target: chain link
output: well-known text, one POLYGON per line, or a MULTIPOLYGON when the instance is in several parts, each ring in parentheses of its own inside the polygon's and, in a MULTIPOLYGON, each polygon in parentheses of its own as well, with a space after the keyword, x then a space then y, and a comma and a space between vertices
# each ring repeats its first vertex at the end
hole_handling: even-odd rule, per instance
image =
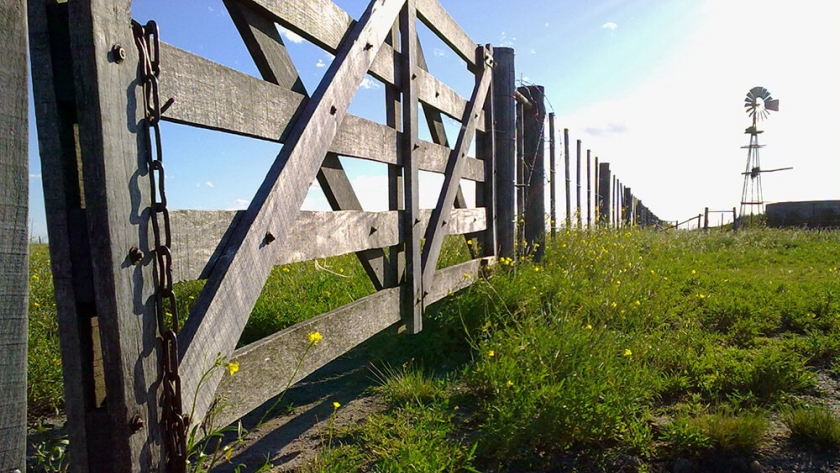
POLYGON ((186 445, 186 424, 182 407, 181 380, 178 373, 178 355, 177 334, 179 326, 176 299, 173 290, 171 244, 171 229, 165 189, 165 175, 159 123, 163 109, 168 106, 169 102, 162 107, 160 101, 158 77, 160 73, 160 45, 157 25, 153 20, 144 25, 132 20, 132 28, 139 55, 140 78, 143 90, 144 110, 143 132, 151 190, 150 218, 154 235, 155 271, 157 286, 155 297, 155 315, 163 346, 162 361, 162 408, 162 426, 166 456, 166 472, 171 473, 185 473, 187 452, 186 445), (171 316, 171 327, 166 326, 166 313, 171 316))

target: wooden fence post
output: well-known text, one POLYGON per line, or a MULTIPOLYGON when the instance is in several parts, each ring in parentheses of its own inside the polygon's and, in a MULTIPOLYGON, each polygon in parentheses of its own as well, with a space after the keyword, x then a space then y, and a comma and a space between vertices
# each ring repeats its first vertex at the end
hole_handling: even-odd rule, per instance
POLYGON ((738 223, 736 209, 734 206, 732 210, 733 220, 733 232, 736 232, 738 229, 738 223))
MULTIPOLYGON (((566 217, 565 219, 566 231, 571 227, 571 210, 570 187, 570 157, 568 151, 564 155, 565 183, 565 203, 566 217)), ((564 143, 568 141, 567 134, 567 129, 564 129, 564 143)))
POLYGON ((525 139, 524 135, 525 107, 523 103, 517 102, 516 107, 516 128, 517 126, 516 139, 517 154, 516 161, 516 230, 517 228, 516 243, 519 248, 518 254, 525 254, 525 205, 528 186, 525 175, 525 156, 524 147, 525 139))
POLYGON ((161 346, 155 319, 153 260, 148 211, 151 204, 145 141, 139 123, 144 117, 142 91, 138 81, 138 54, 132 32, 129 0, 92 0, 84 2, 29 2, 29 23, 32 71, 53 275, 59 325, 72 467, 76 471, 160 471, 163 463, 160 398, 161 346), (131 247, 142 257, 132 265, 131 247))
POLYGON ((704 230, 708 230, 709 224, 709 208, 705 206, 704 215, 704 221, 703 228, 704 230))
POLYGON ((587 149, 586 180, 586 190, 587 212, 587 229, 591 228, 592 222, 592 218, 591 183, 591 150, 587 149))
POLYGON ((600 171, 599 158, 596 156, 594 160, 594 178, 593 185, 594 193, 593 198, 594 216, 594 221, 596 226, 600 224, 600 215, 601 205, 600 182, 600 171))
POLYGON ((555 134, 555 129, 554 112, 548 114, 549 122, 549 152, 550 164, 549 162, 550 176, 549 180, 550 186, 550 225, 551 237, 553 240, 556 236, 556 229, 557 225, 556 218, 556 169, 555 134))
POLYGON ((577 139, 577 149, 576 172, 576 213, 577 227, 579 231, 582 226, 581 196, 581 141, 577 139))
POLYGON ((598 214, 599 212, 599 225, 609 227, 610 223, 611 207, 610 189, 612 179, 609 164, 610 163, 604 162, 599 165, 598 193, 599 199, 598 214))
POLYGON ((496 191, 497 237, 500 257, 512 257, 514 253, 517 217, 516 212, 516 115, 516 103, 514 97, 515 85, 514 48, 499 47, 494 49, 493 92, 496 138, 496 191))
POLYGON ((545 214, 544 189, 545 175, 544 152, 544 122, 545 118, 544 95, 544 88, 540 86, 519 87, 518 91, 531 101, 532 106, 523 117, 523 148, 526 171, 526 181, 528 185, 525 207, 525 238, 527 246, 527 251, 533 251, 535 261, 540 261, 544 250, 545 236, 545 214))
POLYGON ((631 187, 625 187, 623 194, 623 211, 624 221, 627 226, 632 226, 633 222, 632 203, 632 191, 631 187))
POLYGON ((0 43, 0 82, 4 89, 0 96, 0 351, 4 360, 0 363, 0 453, 0 472, 25 471, 26 452, 28 278, 28 133, 26 7, 24 0, 0 0, 0 30, 4 36, 0 43))

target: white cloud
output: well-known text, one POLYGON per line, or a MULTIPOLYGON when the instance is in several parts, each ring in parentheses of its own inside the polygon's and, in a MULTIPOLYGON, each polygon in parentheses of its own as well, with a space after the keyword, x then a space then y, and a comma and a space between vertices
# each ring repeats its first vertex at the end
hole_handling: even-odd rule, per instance
POLYGON ((234 202, 234 206, 233 210, 243 210, 247 208, 250 202, 249 200, 243 199, 236 199, 234 202))
POLYGON ((380 84, 377 82, 367 77, 365 77, 362 81, 360 85, 360 88, 367 89, 376 89, 380 88, 380 84))
POLYGON ((536 54, 536 50, 534 49, 530 49, 530 54, 534 55, 536 54))
POLYGON ((29 178, 32 179, 40 180, 42 177, 42 175, 40 174, 29 174, 29 178))
POLYGON ((611 22, 611 21, 602 25, 601 28, 606 29, 612 30, 614 31, 618 26, 615 22, 611 22))
POLYGON ((211 188, 215 187, 213 183, 211 181, 207 181, 205 184, 206 186, 211 188))
POLYGON ((297 44, 302 43, 304 39, 299 35, 287 29, 282 27, 277 27, 282 36, 289 41, 297 44))
POLYGON ((445 57, 447 54, 445 50, 443 49, 438 48, 434 48, 433 51, 434 56, 439 57, 445 57))
POLYGON ((321 59, 318 59, 318 61, 315 66, 318 68, 321 68, 326 67, 326 63, 321 59))

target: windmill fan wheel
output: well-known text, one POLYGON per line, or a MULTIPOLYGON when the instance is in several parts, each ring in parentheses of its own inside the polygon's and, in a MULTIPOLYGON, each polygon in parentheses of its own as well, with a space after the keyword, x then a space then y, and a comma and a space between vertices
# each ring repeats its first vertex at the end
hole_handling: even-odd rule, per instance
POLYGON ((769 115, 769 111, 778 111, 779 103, 779 99, 773 99, 769 91, 763 87, 754 87, 746 94, 745 103, 746 112, 754 119, 766 119, 769 115))

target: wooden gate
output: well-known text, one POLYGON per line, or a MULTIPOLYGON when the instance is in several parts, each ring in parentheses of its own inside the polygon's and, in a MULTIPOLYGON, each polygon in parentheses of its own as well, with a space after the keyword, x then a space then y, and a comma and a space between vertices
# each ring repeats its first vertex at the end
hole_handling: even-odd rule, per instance
MULTIPOLYGON (((230 423, 279 393, 308 344, 306 333, 319 331, 325 339, 309 352, 294 382, 382 330, 402 321, 413 334, 422 329, 423 307, 474 282, 478 271, 495 257, 494 149, 491 48, 477 46, 435 0, 374 0, 356 21, 329 0, 224 0, 227 7, 262 77, 262 81, 161 42, 159 49, 159 94, 167 103, 161 119, 285 144, 245 212, 170 211, 173 279, 208 279, 177 341, 183 408, 198 423, 219 395, 232 407, 221 412, 217 422, 230 423), (355 252, 379 292, 238 349, 233 350, 273 265, 355 252), (427 72, 416 29, 419 19, 461 57, 475 78, 475 89, 465 99, 427 72), (389 164, 389 212, 364 212, 337 156, 360 158, 389 164), (315 91, 308 95, 301 83, 274 24, 288 28, 336 57, 315 91), (348 114, 347 109, 367 72, 386 84, 387 124, 379 124, 348 114), (442 240, 448 234, 463 234, 480 243, 470 262, 436 271, 442 240), (418 171, 444 173, 444 182, 435 209, 426 212, 419 209, 418 171), (300 212, 307 190, 317 178, 334 212, 300 212), (210 371, 218 353, 238 362, 243 376, 222 378, 220 370, 210 371), (459 184, 462 178, 476 181, 476 208, 467 208, 459 184), (418 139, 418 106, 423 109, 433 142, 418 139), (446 137, 441 113, 461 122, 458 137, 446 137), (477 157, 467 156, 474 137, 477 157)), ((161 430, 162 336, 154 317, 160 249, 155 247, 150 216, 159 205, 148 181, 163 170, 150 169, 147 157, 156 152, 145 138, 142 69, 132 33, 130 0, 29 0, 29 20, 33 78, 51 254, 59 317, 71 454, 75 471, 154 471, 160 469, 165 455, 161 430)))

